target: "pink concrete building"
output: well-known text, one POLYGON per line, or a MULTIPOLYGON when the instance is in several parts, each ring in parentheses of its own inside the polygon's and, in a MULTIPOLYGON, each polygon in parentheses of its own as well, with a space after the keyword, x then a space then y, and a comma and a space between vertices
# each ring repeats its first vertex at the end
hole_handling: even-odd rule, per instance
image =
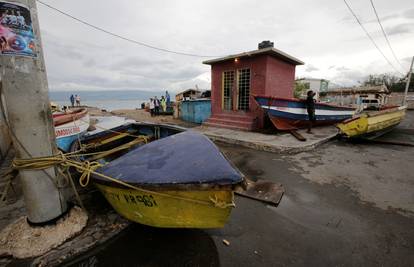
POLYGON ((252 95, 265 95, 289 98, 293 97, 293 92, 295 76, 295 69, 296 65, 303 65, 303 62, 279 50, 273 48, 273 43, 267 42, 261 42, 258 50, 256 50, 202 62, 211 66, 211 116, 205 124, 210 126, 231 128, 242 130, 251 130, 262 128, 264 124, 264 113, 255 102, 252 95))

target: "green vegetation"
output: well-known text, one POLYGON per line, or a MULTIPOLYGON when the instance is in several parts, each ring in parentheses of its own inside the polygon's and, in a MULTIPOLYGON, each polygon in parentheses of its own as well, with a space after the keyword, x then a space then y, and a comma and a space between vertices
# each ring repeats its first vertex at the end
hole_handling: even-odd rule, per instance
MULTIPOLYGON (((369 75, 365 81, 364 80, 363 85, 368 86, 373 86, 380 85, 384 84, 390 91, 395 92, 403 92, 405 89, 407 76, 403 78, 395 76, 391 74, 380 74, 378 75, 369 75)), ((414 91, 414 75, 412 75, 410 84, 409 91, 414 91)))
POLYGON ((309 83, 305 83, 297 82, 296 80, 294 90, 294 97, 299 99, 309 88, 310 87, 309 83))

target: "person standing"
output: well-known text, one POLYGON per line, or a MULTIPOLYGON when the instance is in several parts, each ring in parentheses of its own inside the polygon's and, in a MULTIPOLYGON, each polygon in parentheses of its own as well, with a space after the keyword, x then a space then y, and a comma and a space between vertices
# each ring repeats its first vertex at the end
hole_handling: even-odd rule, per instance
POLYGON ((76 104, 79 108, 80 104, 81 99, 79 95, 75 95, 76 104))
POLYGON ((166 99, 166 103, 167 107, 170 106, 170 100, 171 102, 170 97, 170 96, 167 90, 166 89, 165 95, 166 99))
POLYGON ((154 111, 155 113, 154 108, 155 110, 154 100, 153 98, 150 98, 149 106, 151 118, 152 117, 155 115, 154 111))
POLYGON ((155 112, 155 116, 158 116, 159 114, 160 102, 157 97, 158 96, 155 96, 154 101, 155 112))
POLYGON ((315 109, 315 102, 314 98, 315 94, 312 90, 310 90, 307 92, 306 105, 308 116, 308 120, 309 120, 308 124, 308 128, 307 133, 312 133, 312 128, 313 124, 316 120, 315 109))
POLYGON ((70 99, 72 109, 73 108, 75 103, 75 98, 73 94, 71 94, 70 99))
POLYGON ((161 99, 160 103, 161 101, 161 107, 164 114, 166 112, 167 102, 166 104, 166 99, 163 95, 161 98, 161 99))

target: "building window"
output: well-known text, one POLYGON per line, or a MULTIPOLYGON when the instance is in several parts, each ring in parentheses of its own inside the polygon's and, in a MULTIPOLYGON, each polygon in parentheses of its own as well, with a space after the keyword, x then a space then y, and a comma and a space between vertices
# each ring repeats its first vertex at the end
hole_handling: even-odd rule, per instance
POLYGON ((222 106, 224 110, 232 110, 232 90, 234 82, 234 71, 226 71, 224 72, 223 73, 223 85, 222 106))
POLYGON ((250 69, 242 69, 238 71, 238 109, 241 110, 245 110, 245 111, 249 110, 250 87, 250 69))

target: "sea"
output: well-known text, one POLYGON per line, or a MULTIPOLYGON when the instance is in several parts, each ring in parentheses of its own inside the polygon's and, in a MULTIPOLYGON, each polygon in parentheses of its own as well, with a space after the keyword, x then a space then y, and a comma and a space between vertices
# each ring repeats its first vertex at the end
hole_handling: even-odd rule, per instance
MULTIPOLYGON (((120 109, 132 109, 141 108, 141 103, 148 102, 150 97, 158 96, 156 97, 160 98, 166 92, 158 91, 157 92, 151 91, 125 90, 102 90, 100 91, 49 91, 49 96, 51 101, 61 106, 71 106, 70 99, 71 94, 75 95, 79 95, 81 99, 81 105, 96 107, 110 111, 120 109)), ((170 93, 171 99, 174 99, 174 94, 170 93)))

